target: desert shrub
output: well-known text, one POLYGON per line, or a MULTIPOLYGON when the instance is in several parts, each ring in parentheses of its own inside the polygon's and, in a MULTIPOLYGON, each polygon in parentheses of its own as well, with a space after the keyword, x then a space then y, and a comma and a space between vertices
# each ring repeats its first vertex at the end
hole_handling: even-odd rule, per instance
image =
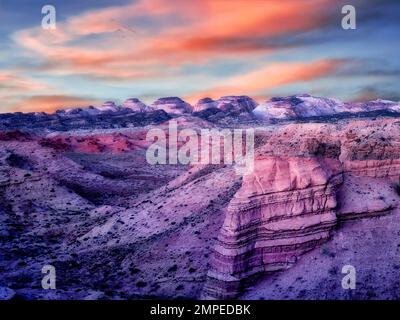
POLYGON ((176 264, 174 265, 168 269, 168 272, 173 272, 177 271, 178 268, 176 264))
POLYGON ((322 255, 332 257, 330 258, 334 258, 335 257, 335 253, 331 252, 327 247, 323 247, 321 251, 322 255))
POLYGON ((394 188, 397 194, 400 196, 400 182, 395 184, 394 188))
POLYGON ((138 281, 136 284, 136 285, 138 288, 142 288, 148 285, 147 284, 147 283, 143 281, 138 281))

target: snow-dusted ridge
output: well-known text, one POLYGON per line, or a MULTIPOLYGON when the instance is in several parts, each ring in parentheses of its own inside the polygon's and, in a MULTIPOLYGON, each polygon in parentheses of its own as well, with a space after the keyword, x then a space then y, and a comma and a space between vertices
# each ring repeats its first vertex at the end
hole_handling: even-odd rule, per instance
POLYGON ((71 108, 58 110, 51 114, 42 112, 20 113, 22 112, 0 114, 0 130, 27 129, 36 129, 52 131, 103 129, 135 127, 161 123, 172 118, 186 116, 196 117, 206 121, 224 126, 247 124, 268 123, 276 121, 289 121, 299 119, 306 119, 314 117, 326 117, 344 114, 366 113, 380 111, 387 113, 400 113, 400 103, 386 100, 379 99, 367 102, 344 102, 334 98, 315 97, 308 94, 301 94, 284 97, 273 97, 259 104, 253 99, 247 96, 224 96, 218 99, 202 98, 193 106, 178 97, 167 97, 161 98, 148 105, 136 98, 129 98, 119 106, 113 101, 106 101, 100 106, 90 106, 82 108, 71 108))

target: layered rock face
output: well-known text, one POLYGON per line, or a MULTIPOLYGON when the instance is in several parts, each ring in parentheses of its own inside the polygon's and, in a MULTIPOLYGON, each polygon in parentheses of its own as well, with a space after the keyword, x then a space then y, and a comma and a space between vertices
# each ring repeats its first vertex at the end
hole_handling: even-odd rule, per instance
POLYGON ((322 99, 313 97, 309 95, 298 95, 300 96, 280 97, 272 98, 271 100, 261 104, 254 110, 254 114, 261 119, 283 119, 301 117, 307 117, 331 114, 344 111, 344 104, 338 100, 334 99, 324 98, 322 99))
POLYGON ((226 217, 218 238, 218 243, 216 247, 211 269, 208 274, 209 279, 204 290, 204 296, 210 298, 234 298, 242 291, 247 281, 257 274, 285 269, 297 261, 300 255, 314 248, 325 241, 336 223, 335 209, 337 205, 336 194, 337 186, 342 183, 341 165, 336 159, 313 158, 261 157, 256 160, 254 173, 244 177, 242 186, 231 201, 226 211, 226 217))
POLYGON ((339 125, 308 124, 303 126, 289 125, 279 128, 276 132, 267 134, 267 142, 258 149, 258 155, 255 160, 255 170, 253 174, 244 177, 242 186, 228 205, 224 224, 220 232, 206 286, 203 293, 205 298, 236 298, 259 275, 288 268, 292 265, 306 252, 319 246, 328 239, 338 220, 360 219, 390 213, 398 205, 398 197, 393 190, 393 182, 400 182, 400 122, 391 120, 382 120, 369 122, 357 121, 339 125))
POLYGON ((348 129, 343 136, 342 152, 340 158, 344 165, 345 170, 359 176, 364 176, 380 178, 387 177, 394 181, 400 181, 400 123, 396 122, 384 121, 380 126, 364 127, 361 125, 353 124, 349 125, 348 129))

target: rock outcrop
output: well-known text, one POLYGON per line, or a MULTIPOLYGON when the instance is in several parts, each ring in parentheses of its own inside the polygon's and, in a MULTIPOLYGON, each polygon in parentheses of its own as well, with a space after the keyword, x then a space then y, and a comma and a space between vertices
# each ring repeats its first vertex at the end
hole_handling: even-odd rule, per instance
POLYGON ((26 131, 31 128, 37 135, 41 131, 64 131, 78 129, 102 129, 134 127, 160 123, 174 117, 185 117, 191 115, 214 124, 226 127, 234 125, 246 126, 264 125, 283 121, 288 122, 294 120, 299 122, 316 121, 330 122, 350 118, 393 117, 400 117, 400 104, 395 102, 383 100, 377 100, 364 103, 345 103, 335 99, 314 97, 306 94, 286 97, 275 97, 259 105, 251 98, 247 96, 224 96, 216 100, 209 98, 200 99, 197 104, 193 107, 188 103, 177 97, 167 97, 156 100, 150 107, 136 98, 129 98, 121 106, 112 101, 107 101, 100 106, 90 106, 83 108, 73 108, 58 110, 52 114, 41 112, 0 114, 0 130, 11 130, 16 129, 26 131))
POLYGON ((38 116, 31 113, 24 114, 22 113, 0 114, 0 130, 4 131, 19 130, 26 132, 31 132, 40 135, 53 131, 87 130, 102 129, 114 129, 132 127, 140 127, 152 124, 157 124, 171 119, 171 116, 162 110, 150 110, 146 112, 135 112, 128 108, 119 108, 114 112, 112 108, 106 107, 102 110, 92 107, 83 109, 60 110, 53 114, 45 114, 38 116))
POLYGON ((217 100, 213 100, 209 98, 201 99, 195 106, 193 115, 213 123, 221 125, 228 125, 251 123, 255 123, 256 120, 252 112, 257 105, 255 101, 249 97, 245 96, 224 96, 217 100))
POLYGON ((135 112, 149 112, 154 110, 154 109, 148 106, 138 99, 136 98, 129 98, 124 102, 122 106, 125 108, 128 108, 135 112))
POLYGON ((256 108, 257 104, 253 99, 247 96, 223 96, 217 100, 213 100, 210 98, 206 98, 200 99, 194 107, 193 111, 198 112, 213 108, 219 109, 227 113, 233 113, 237 114, 244 113, 250 113, 256 108))
POLYGON ((370 121, 367 127, 363 121, 348 123, 344 126, 312 124, 283 126, 273 133, 267 133, 265 145, 258 149, 258 156, 255 160, 255 170, 252 175, 245 176, 241 187, 227 207, 225 222, 220 232, 206 286, 203 293, 205 298, 235 298, 259 275, 288 268, 304 253, 320 245, 327 240, 338 221, 385 215, 397 207, 398 199, 393 187, 393 182, 400 182, 400 123, 392 120, 370 121))
POLYGON ((218 104, 218 102, 210 98, 206 97, 199 100, 194 106, 193 110, 194 112, 198 112, 213 108, 217 108, 218 104))
POLYGON ((400 112, 400 104, 395 102, 383 100, 377 100, 364 103, 346 103, 337 99, 316 97, 306 94, 301 95, 284 97, 275 97, 257 106, 253 112, 258 119, 267 120, 280 119, 278 120, 289 119, 318 117, 334 115, 344 113, 348 113, 352 114, 357 113, 365 113, 379 111, 400 112))
POLYGON ((241 113, 245 112, 250 113, 256 108, 257 104, 253 99, 247 96, 224 96, 217 100, 218 105, 217 107, 222 110, 226 112, 230 112, 241 113))
POLYGON ((178 97, 167 97, 163 98, 159 98, 158 100, 154 101, 151 107, 158 110, 162 110, 170 114, 180 115, 185 114, 190 114, 193 110, 192 106, 178 97))
POLYGON ((299 256, 326 241, 336 223, 336 217, 335 210, 337 206, 336 190, 342 181, 341 167, 339 162, 335 159, 267 157, 256 158, 254 173, 244 177, 242 186, 231 201, 226 211, 226 217, 220 232, 206 286, 204 292, 205 297, 223 299, 236 297, 251 278, 261 273, 275 271, 284 269, 296 262, 299 256))
POLYGON ((344 165, 345 170, 359 176, 365 176, 379 178, 389 178, 395 181, 400 181, 400 122, 386 121, 379 123, 380 125, 367 127, 355 124, 350 124, 343 135, 342 151, 340 158, 344 165))
POLYGON ((114 112, 118 111, 119 107, 116 105, 114 101, 107 101, 97 108, 97 109, 101 111, 109 111, 114 112))

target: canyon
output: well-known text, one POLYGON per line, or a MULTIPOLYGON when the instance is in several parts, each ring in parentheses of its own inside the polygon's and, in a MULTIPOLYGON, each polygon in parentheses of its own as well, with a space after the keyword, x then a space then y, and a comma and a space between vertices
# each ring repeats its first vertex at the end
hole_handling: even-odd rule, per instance
POLYGON ((400 103, 378 100, 361 103, 347 103, 331 98, 320 98, 304 95, 272 98, 260 104, 247 96, 229 96, 214 100, 206 97, 193 106, 177 97, 160 98, 149 106, 133 97, 118 105, 110 100, 101 106, 60 110, 53 113, 18 113, 0 114, 0 298, 39 299, 366 299, 395 299, 400 297, 400 208, 400 103), (149 130, 156 128, 167 133, 171 121, 180 129, 254 129, 254 171, 239 175, 233 164, 148 164, 145 154, 152 142, 145 139, 149 130), (357 290, 342 290, 340 269, 346 264, 355 265, 357 272, 357 290), (41 268, 49 263, 57 269, 57 290, 41 289, 41 268))

